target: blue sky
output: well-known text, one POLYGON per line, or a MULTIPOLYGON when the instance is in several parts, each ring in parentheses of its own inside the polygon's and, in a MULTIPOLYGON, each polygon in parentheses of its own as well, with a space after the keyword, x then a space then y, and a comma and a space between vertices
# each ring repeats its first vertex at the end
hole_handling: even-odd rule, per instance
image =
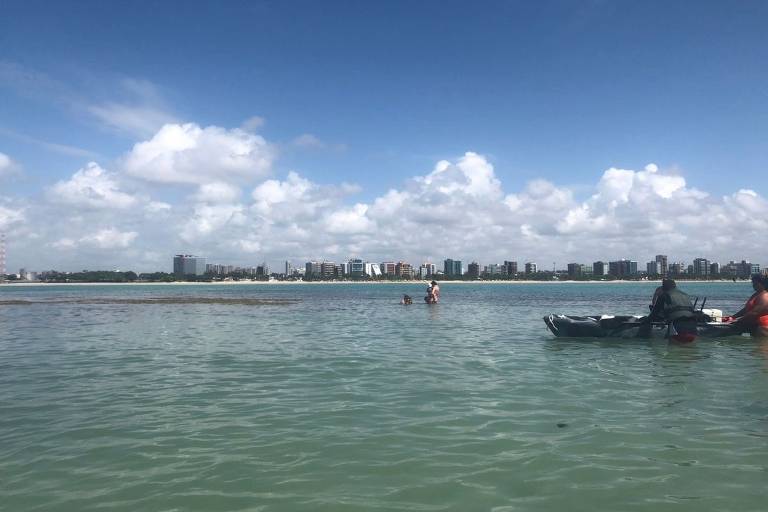
MULTIPOLYGON (((194 251, 235 262, 310 258, 441 259, 449 256, 493 262, 504 255, 518 259, 590 260, 597 242, 608 252, 593 257, 643 257, 658 250, 686 260, 701 255, 715 259, 762 258, 759 249, 737 239, 711 241, 697 252, 690 234, 703 232, 704 226, 658 227, 663 215, 693 216, 696 208, 680 212, 670 191, 651 212, 641 193, 623 195, 621 215, 599 190, 611 187, 604 173, 610 167, 641 173, 648 163, 657 165, 656 177, 684 178, 684 186, 673 190, 707 193, 697 199, 702 214, 752 218, 764 204, 768 114, 768 5, 764 2, 486 2, 476 5, 465 2, 5 2, 0 20, 0 151, 11 163, 0 177, 6 213, 0 224, 16 242, 8 264, 32 267, 167 266, 165 252, 194 251), (208 184, 204 178, 154 181, 147 170, 128 170, 125 163, 136 144, 152 140, 163 126, 188 124, 254 133, 269 147, 269 163, 235 179, 225 171, 207 173, 208 181, 237 187, 225 200, 204 198, 193 189, 208 184), (290 218, 290 207, 276 219, 255 207, 252 191, 267 179, 285 183, 291 170, 335 199, 333 205, 321 204, 312 213, 325 221, 309 229, 314 234, 334 218, 359 224, 325 232, 321 240, 299 236, 271 243, 289 225, 307 226, 307 219, 290 218), (104 172, 92 174, 103 186, 85 186, 86 194, 118 191, 168 206, 163 224, 178 226, 162 233, 147 218, 133 218, 138 202, 112 218, 101 210, 105 205, 75 198, 84 188, 58 187, 72 195, 58 199, 52 189, 92 161, 104 172), (467 151, 482 156, 499 188, 479 204, 499 203, 501 209, 485 210, 454 195, 455 187, 432 189, 423 181, 443 159, 458 169, 456 178, 465 185, 474 171, 460 168, 467 151), (506 200, 523 196, 542 206, 527 187, 542 180, 569 195, 545 226, 529 221, 506 200), (478 223, 466 229, 496 228, 462 243, 445 241, 451 231, 435 233, 436 213, 442 208, 474 209, 478 223), (623 231, 662 232, 650 246, 588 230, 581 233, 567 222, 586 207, 589 226, 622 226, 623 231), (402 206, 394 219, 373 208, 392 190, 408 194, 407 201, 435 205, 424 215, 402 206), (407 244, 383 228, 402 221, 399 229, 431 234, 407 244), (57 230, 45 231, 46 215, 76 219, 57 230), (98 232, 136 234, 110 241, 92 242, 98 232), (273 230, 257 239, 248 228, 262 221, 273 230), (199 220, 198 227, 174 240, 190 217, 199 220), (487 217, 506 216, 521 218, 517 224, 495 223, 487 217), (42 247, 58 247, 56 257, 41 254, 42 247), (654 218, 638 227, 634 218, 654 218), (217 204, 214 215, 203 206, 217 204)), ((207 154, 200 166, 219 160, 207 154)), ((766 226, 750 223, 752 235, 766 226)))

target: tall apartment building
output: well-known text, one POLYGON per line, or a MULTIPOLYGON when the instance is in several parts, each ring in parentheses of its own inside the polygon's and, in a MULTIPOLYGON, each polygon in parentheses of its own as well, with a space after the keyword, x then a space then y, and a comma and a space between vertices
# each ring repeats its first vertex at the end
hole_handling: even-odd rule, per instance
POLYGON ((204 275, 206 270, 206 260, 202 257, 191 255, 184 255, 180 254, 173 257, 173 272, 175 275, 180 277, 188 275, 204 275))
POLYGON ((366 269, 366 263, 361 259, 357 258, 349 259, 349 271, 350 277, 355 278, 361 278, 367 276, 366 269))
POLYGON ((646 267, 647 275, 650 277, 659 276, 663 275, 661 269, 661 263, 658 261, 651 261, 647 263, 646 267))
POLYGON ((668 259, 667 255, 656 255, 655 260, 659 265, 659 274, 665 277, 668 273, 668 259))
POLYGON ((512 277, 516 275, 518 272, 518 265, 517 261, 507 261, 505 260, 503 264, 505 268, 505 272, 504 273, 508 276, 512 277))
POLYGON ((467 277, 471 279, 476 279, 479 277, 480 273, 480 267, 478 263, 476 262, 470 262, 467 268, 467 277))
POLYGON ((603 276, 607 275, 607 265, 602 261, 595 261, 592 266, 593 270, 593 275, 596 276, 603 276))
POLYGON ((525 265, 525 274, 528 275, 537 273, 538 269, 537 268, 537 264, 533 262, 526 262, 525 265))
POLYGON ((611 261, 608 265, 608 274, 620 278, 636 275, 638 273, 637 262, 632 260, 621 259, 623 260, 611 261))
POLYGON ((705 258, 696 258, 693 262, 693 276, 708 278, 710 274, 710 261, 705 258))
POLYGON ((446 259, 444 262, 444 273, 446 277, 461 277, 463 274, 463 266, 461 260, 446 259))
POLYGON ((396 264, 396 268, 395 272, 397 276, 406 279, 412 279, 415 273, 411 264, 404 262, 399 262, 396 264))
POLYGON ((380 264, 380 268, 382 275, 388 276, 392 276, 396 275, 396 262, 383 262, 380 264))
POLYGON ((310 261, 305 264, 305 277, 309 279, 316 278, 320 278, 322 274, 321 267, 321 263, 316 261, 310 261))
POLYGON ((332 279, 336 277, 336 263, 332 262, 323 261, 320 265, 320 274, 323 279, 332 279))
POLYGON ((577 263, 569 263, 567 266, 567 270, 569 278, 579 278, 583 276, 584 265, 577 263))

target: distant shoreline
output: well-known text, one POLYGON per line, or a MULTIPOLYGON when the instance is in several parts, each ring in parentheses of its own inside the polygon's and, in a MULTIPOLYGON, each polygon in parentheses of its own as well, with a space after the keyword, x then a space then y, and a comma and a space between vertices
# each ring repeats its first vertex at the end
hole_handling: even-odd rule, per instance
MULTIPOLYGON (((208 282, 186 282, 182 281, 172 282, 78 282, 57 283, 37 282, 7 282, 0 284, 0 289, 42 286, 46 287, 57 286, 168 286, 275 286, 323 285, 427 285, 431 280, 415 281, 230 281, 208 282)), ((548 285, 599 284, 660 284, 660 280, 647 281, 625 280, 593 281, 576 281, 568 280, 564 281, 512 280, 492 280, 464 281, 438 280, 438 284, 459 285, 479 284, 484 285, 513 285, 536 284, 548 285)), ((735 282, 730 280, 675 280, 679 283, 701 283, 714 284, 735 282)), ((748 279, 735 281, 749 283, 748 279)))

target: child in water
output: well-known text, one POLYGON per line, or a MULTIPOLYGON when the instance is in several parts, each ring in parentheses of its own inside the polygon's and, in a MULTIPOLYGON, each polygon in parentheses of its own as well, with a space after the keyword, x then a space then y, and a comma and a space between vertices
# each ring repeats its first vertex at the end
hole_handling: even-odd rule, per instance
POLYGON ((426 296, 424 297, 424 301, 429 304, 435 303, 434 302, 433 292, 432 294, 433 289, 431 285, 429 285, 426 292, 426 296))
POLYGON ((404 295, 402 301, 401 299, 401 304, 406 305, 411 305, 412 303, 412 299, 409 295, 405 294, 404 295))

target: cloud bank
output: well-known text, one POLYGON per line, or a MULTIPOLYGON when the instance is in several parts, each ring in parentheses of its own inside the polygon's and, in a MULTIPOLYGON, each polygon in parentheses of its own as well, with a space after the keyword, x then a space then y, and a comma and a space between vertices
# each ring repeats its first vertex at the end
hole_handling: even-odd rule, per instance
POLYGON ((404 260, 416 264, 427 261, 438 263, 448 257, 487 264, 506 260, 533 261, 549 268, 550 263, 589 262, 599 259, 634 258, 642 263, 657 253, 668 254, 672 260, 689 260, 701 256, 720 261, 745 258, 762 263, 763 240, 768 233, 768 201, 753 190, 740 190, 716 196, 689 186, 683 176, 651 164, 640 170, 612 168, 597 173, 588 193, 542 179, 533 180, 517 191, 506 190, 489 158, 474 152, 438 162, 430 169, 369 201, 358 200, 359 188, 342 183, 315 183, 293 170, 280 177, 273 166, 278 156, 273 146, 262 137, 241 129, 169 123, 124 154, 110 171, 93 161, 47 188, 41 202, 6 196, 0 199, 0 225, 13 241, 8 260, 36 269, 131 268, 138 270, 169 270, 172 254, 180 252, 200 254, 215 262, 247 265, 265 261, 277 266, 283 259, 298 263, 311 259, 345 260, 357 256, 371 261, 404 260))

